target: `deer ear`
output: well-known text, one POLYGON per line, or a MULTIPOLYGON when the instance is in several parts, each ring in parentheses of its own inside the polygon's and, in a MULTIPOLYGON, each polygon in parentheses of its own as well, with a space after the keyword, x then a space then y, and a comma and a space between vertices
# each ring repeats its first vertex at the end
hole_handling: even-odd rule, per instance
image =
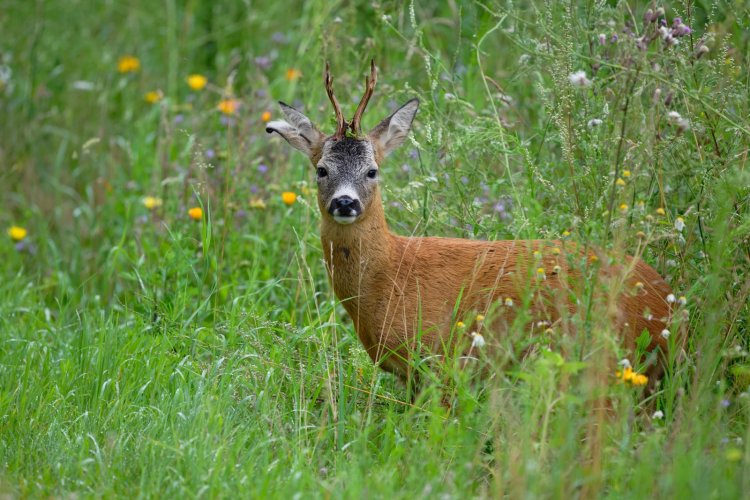
POLYGON ((384 157, 402 144, 408 135, 414 118, 419 106, 419 100, 415 98, 409 101, 380 123, 369 133, 369 137, 380 151, 384 157))
POLYGON ((324 135, 319 131, 305 115, 292 107, 282 102, 279 102, 281 109, 288 121, 280 120, 271 121, 266 124, 266 131, 268 134, 275 132, 281 136, 292 146, 309 156, 312 156, 315 150, 319 149, 324 139, 324 135))

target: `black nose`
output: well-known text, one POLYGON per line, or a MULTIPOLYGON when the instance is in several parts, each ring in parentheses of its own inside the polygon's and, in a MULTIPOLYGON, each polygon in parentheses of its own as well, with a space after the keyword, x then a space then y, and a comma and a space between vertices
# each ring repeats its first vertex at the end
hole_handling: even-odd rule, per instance
POLYGON ((333 200, 335 207, 333 208, 346 208, 351 206, 354 202, 354 200, 348 196, 342 196, 333 200))

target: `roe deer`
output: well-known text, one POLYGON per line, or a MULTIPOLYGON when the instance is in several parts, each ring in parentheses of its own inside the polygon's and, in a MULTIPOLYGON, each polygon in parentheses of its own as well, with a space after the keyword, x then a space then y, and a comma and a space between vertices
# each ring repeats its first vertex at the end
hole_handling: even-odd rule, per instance
MULTIPOLYGON (((357 335, 372 360, 386 370, 404 377, 412 375, 410 357, 420 347, 429 353, 442 354, 453 347, 466 354, 470 336, 456 334, 455 321, 492 309, 502 313, 484 328, 498 336, 506 332, 515 317, 513 304, 521 304, 525 291, 533 290, 530 308, 534 320, 569 331, 563 320, 576 312, 576 283, 582 281, 579 261, 596 260, 594 251, 585 252, 572 243, 561 241, 486 241, 433 237, 404 237, 389 232, 379 192, 380 167, 386 157, 405 141, 420 103, 412 98, 366 134, 362 134, 360 121, 376 84, 376 67, 372 62, 365 92, 351 122, 345 119, 333 91, 333 80, 326 64, 325 87, 336 114, 337 128, 335 134, 326 137, 305 115, 283 102, 279 103, 287 121, 271 121, 265 126, 268 133, 276 132, 292 146, 308 156, 317 172, 317 198, 322 217, 321 240, 328 272, 334 291, 353 320, 357 335)), ((594 274, 615 284, 610 307, 613 321, 624 338, 626 348, 633 350, 637 338, 645 329, 650 333, 649 351, 668 346, 661 334, 672 311, 666 298, 671 292, 668 285, 654 269, 638 258, 626 257, 618 267, 601 262, 591 266, 594 274)), ((657 375, 661 368, 653 366, 648 373, 657 375)), ((496 340, 488 334, 488 348, 496 340)))

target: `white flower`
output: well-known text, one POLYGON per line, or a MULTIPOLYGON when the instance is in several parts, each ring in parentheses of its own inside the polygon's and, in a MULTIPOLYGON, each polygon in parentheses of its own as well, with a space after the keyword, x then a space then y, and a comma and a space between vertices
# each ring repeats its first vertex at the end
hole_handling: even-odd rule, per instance
POLYGON ((669 303, 674 303, 676 302, 676 298, 674 294, 671 293, 666 296, 666 301, 669 303))
POLYGON ((658 410, 654 412, 652 416, 652 419, 657 420, 663 419, 664 415, 662 411, 660 410, 658 410))
POLYGON ((681 114, 676 111, 670 111, 667 115, 668 120, 673 123, 677 123, 678 121, 682 119, 682 118, 681 114))
POLYGON ((592 81, 588 79, 585 71, 579 70, 569 75, 568 78, 571 84, 576 87, 581 87, 581 88, 590 86, 592 83, 592 81))
POLYGON ((601 119, 596 118, 589 120, 587 123, 587 127, 590 129, 598 126, 602 124, 603 122, 601 119))
POLYGON ((624 368, 629 368, 631 367, 631 363, 630 362, 626 357, 618 362, 618 366, 619 365, 624 368))
POLYGON ((671 332, 667 329, 663 329, 661 333, 661 337, 665 339, 668 339, 671 334, 671 332))
POLYGON ((523 54, 519 57, 518 61, 518 65, 523 65, 527 63, 531 60, 531 55, 527 54, 523 54))
POLYGON ((505 306, 507 307, 511 307, 515 304, 514 303, 512 299, 513 298, 507 297, 504 302, 505 306))
POLYGON ((472 332, 471 335, 473 339, 472 342, 472 348, 477 347, 475 348, 480 348, 484 347, 486 342, 485 341, 484 337, 480 334, 476 332, 472 332))
POLYGON ((674 226, 676 230, 681 232, 684 228, 685 226, 684 219, 681 217, 677 217, 675 220, 674 226))
POLYGON ((670 35, 670 31, 666 26, 662 26, 658 29, 661 39, 666 40, 670 35))
POLYGON ((691 125, 689 120, 685 118, 680 118, 677 122, 676 124, 680 131, 684 132, 688 130, 689 130, 691 125))

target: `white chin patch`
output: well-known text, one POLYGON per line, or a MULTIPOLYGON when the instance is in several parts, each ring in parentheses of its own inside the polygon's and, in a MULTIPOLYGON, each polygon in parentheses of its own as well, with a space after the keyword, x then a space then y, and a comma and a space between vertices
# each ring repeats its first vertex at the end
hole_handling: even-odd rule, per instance
POLYGON ((347 216, 334 215, 333 217, 336 222, 340 224, 352 224, 358 218, 355 215, 347 216))

